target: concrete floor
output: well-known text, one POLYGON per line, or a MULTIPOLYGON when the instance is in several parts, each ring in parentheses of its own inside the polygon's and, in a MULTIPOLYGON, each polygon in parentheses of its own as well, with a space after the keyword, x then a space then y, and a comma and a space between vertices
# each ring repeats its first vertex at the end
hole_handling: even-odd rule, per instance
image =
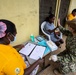
MULTIPOLYGON (((56 64, 54 62, 50 61, 50 66, 45 69, 38 74, 39 75, 55 75, 53 72, 53 70, 56 66, 56 64)), ((61 46, 61 48, 60 48, 54 52, 51 53, 53 54, 57 54, 64 50, 65 48, 65 43, 64 41, 64 45, 63 43, 61 46)), ((76 75, 76 73, 68 73, 70 74, 66 74, 69 75, 76 75)), ((64 40, 65 41, 66 37, 64 35, 63 38, 64 40)), ((56 75, 61 75, 62 74, 58 74, 56 75)))

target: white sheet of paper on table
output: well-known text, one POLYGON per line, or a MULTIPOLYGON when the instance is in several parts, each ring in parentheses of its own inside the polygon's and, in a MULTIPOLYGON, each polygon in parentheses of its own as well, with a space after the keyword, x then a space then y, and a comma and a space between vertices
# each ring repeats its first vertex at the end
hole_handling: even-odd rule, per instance
POLYGON ((25 55, 29 55, 30 53, 36 45, 31 43, 27 43, 24 48, 22 48, 19 52, 25 55))
POLYGON ((33 59, 38 60, 38 59, 43 57, 44 52, 46 48, 42 46, 39 46, 37 45, 29 57, 33 59))

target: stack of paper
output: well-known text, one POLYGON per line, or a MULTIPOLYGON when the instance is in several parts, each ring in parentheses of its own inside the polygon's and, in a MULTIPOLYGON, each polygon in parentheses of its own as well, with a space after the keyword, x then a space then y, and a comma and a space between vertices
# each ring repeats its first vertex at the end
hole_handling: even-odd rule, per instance
POLYGON ((46 48, 46 47, 36 45, 31 43, 27 43, 24 48, 22 48, 19 52, 25 55, 30 57, 32 59, 38 60, 38 59, 43 57, 44 52, 46 48))

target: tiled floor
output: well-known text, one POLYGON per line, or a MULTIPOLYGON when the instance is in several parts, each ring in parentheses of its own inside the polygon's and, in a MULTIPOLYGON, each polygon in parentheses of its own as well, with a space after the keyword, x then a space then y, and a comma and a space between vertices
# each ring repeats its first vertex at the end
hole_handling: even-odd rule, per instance
MULTIPOLYGON (((39 75, 55 75, 53 72, 54 67, 56 67, 56 64, 54 62, 50 61, 50 66, 45 69, 38 74, 39 75)), ((51 54, 57 54, 65 49, 65 43, 64 41, 64 45, 63 43, 61 46, 61 48, 60 48, 56 51, 51 54)), ((69 75, 76 75, 76 73, 68 73, 70 74, 66 74, 69 75)), ((64 40, 65 41, 66 37, 64 36, 63 35, 64 40)), ((60 75, 62 74, 58 74, 56 75, 60 75)))

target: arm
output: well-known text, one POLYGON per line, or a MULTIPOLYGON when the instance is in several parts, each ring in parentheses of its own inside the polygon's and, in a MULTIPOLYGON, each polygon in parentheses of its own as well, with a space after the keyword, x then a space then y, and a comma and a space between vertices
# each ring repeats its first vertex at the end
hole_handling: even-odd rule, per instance
POLYGON ((3 70, 4 74, 9 75, 23 75, 24 73, 24 68, 26 68, 26 67, 25 63, 24 65, 19 61, 17 61, 17 58, 13 58, 14 56, 10 58, 12 59, 7 62, 6 63, 4 67, 3 66, 3 70), (13 59, 14 59, 14 60, 13 61, 13 59))
POLYGON ((54 36, 58 39, 59 39, 60 33, 61 32, 54 32, 54 36))
POLYGON ((58 22, 57 26, 62 33, 67 36, 72 34, 71 33, 69 30, 67 30, 61 26, 60 21, 59 19, 58 22))
POLYGON ((61 52, 57 55, 59 56, 62 56, 68 53, 68 50, 65 50, 61 52))
POLYGON ((12 47, 14 48, 19 51, 19 50, 23 48, 25 46, 22 44, 17 45, 12 47))
POLYGON ((57 27, 52 30, 48 29, 50 30, 47 31, 51 33, 54 32, 54 36, 58 39, 59 39, 58 34, 55 33, 55 30, 59 27, 57 27))
POLYGON ((51 24, 48 22, 47 21, 44 27, 45 32, 51 33, 55 31, 58 27, 54 27, 54 24, 51 24))
POLYGON ((76 36, 74 38, 73 36, 72 42, 71 40, 69 50, 70 54, 71 54, 76 57, 76 36))
POLYGON ((30 73, 34 70, 36 66, 43 62, 43 59, 38 59, 36 62, 31 65, 29 65, 31 66, 26 69, 25 70, 24 75, 30 75, 30 73))
POLYGON ((56 31, 55 30, 59 27, 57 27, 52 30, 49 29, 48 31, 51 33, 56 31))
POLYGON ((64 60, 63 61, 68 61, 66 62, 71 61, 76 61, 75 59, 76 55, 76 37, 75 35, 72 39, 71 41, 70 39, 69 45, 67 44, 69 48, 66 50, 65 49, 65 54, 63 56, 63 54, 59 56, 58 57, 59 62, 60 61, 64 60), (68 60, 66 60, 66 59, 67 59, 68 60))

